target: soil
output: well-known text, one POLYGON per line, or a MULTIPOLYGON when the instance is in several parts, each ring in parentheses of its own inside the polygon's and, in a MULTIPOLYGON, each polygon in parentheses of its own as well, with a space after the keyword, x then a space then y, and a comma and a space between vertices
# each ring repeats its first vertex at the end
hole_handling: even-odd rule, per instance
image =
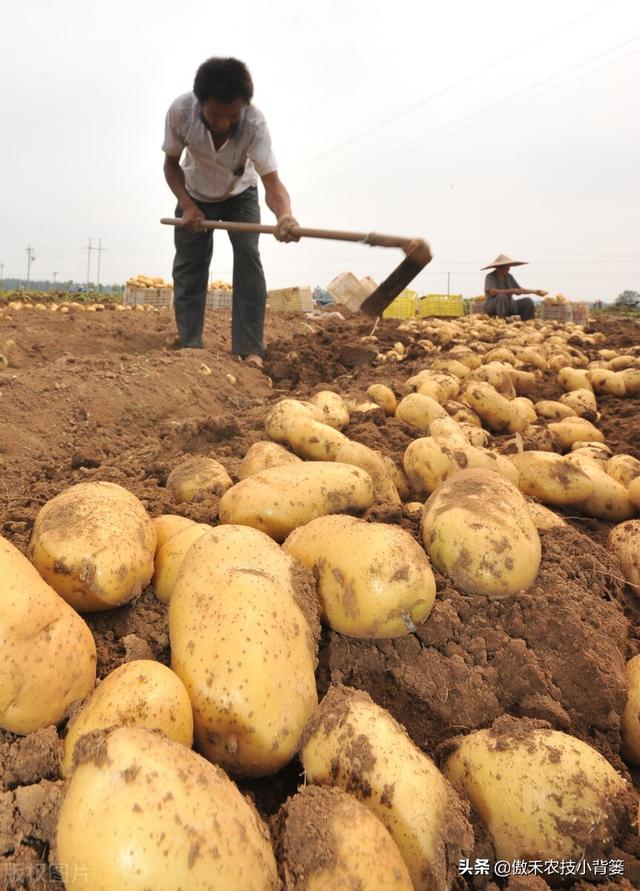
MULTIPOLYGON (((37 510, 50 498, 79 481, 104 480, 119 483, 138 496, 152 516, 170 512, 216 524, 219 498, 213 495, 176 506, 165 484, 170 471, 188 456, 210 456, 223 463, 234 482, 247 447, 264 437, 263 419, 270 404, 286 395, 306 398, 325 387, 362 402, 371 383, 384 382, 401 396, 406 379, 456 343, 434 335, 420 344, 396 320, 373 321, 340 308, 344 319, 324 311, 314 316, 267 314, 265 374, 230 355, 230 314, 223 310, 207 313, 204 350, 173 350, 174 324, 170 311, 51 310, 1 308, 0 314, 0 533, 25 553, 37 510), (381 362, 376 356, 399 342, 405 347, 405 360, 381 362)), ((640 611, 637 597, 620 579, 620 570, 605 544, 611 524, 565 512, 569 527, 542 533, 543 559, 537 582, 523 598, 502 602, 462 594, 437 575, 438 596, 432 615, 413 635, 389 641, 360 641, 323 629, 317 677, 320 696, 334 683, 363 689, 405 726, 415 742, 438 762, 452 738, 508 715, 540 720, 590 743, 639 788, 637 774, 621 757, 620 718, 626 695, 624 661, 640 651, 640 611)), ((63 876, 48 862, 62 786, 58 767, 65 724, 22 737, 0 731, 0 889, 61 889, 63 876)), ((148 589, 131 605, 86 617, 96 639, 100 679, 128 659, 155 658, 168 665, 170 657, 166 607, 148 589)), ((640 456, 639 399, 600 398, 600 425, 613 452, 640 456)), ((415 431, 380 411, 353 417, 345 434, 399 461, 415 431)), ((276 776, 240 783, 265 817, 273 816, 301 782, 301 765, 295 760, 276 776)), ((640 887, 640 843, 630 834, 608 856, 624 859, 625 877, 596 886, 613 890, 640 887)), ((640 324, 618 319, 597 323, 614 349, 640 343, 640 324)), ((418 519, 385 504, 375 504, 366 518, 401 524, 419 540, 418 519)), ((514 891, 536 891, 549 887, 541 877, 513 877, 505 886, 514 891)), ((554 375, 546 374, 532 398, 557 398, 561 392, 554 375)), ((468 887, 498 888, 481 877, 467 879, 468 887)), ((491 847, 479 832, 478 856, 491 856, 491 847)), ((494 437, 494 445, 508 447, 508 437, 494 437)), ((595 887, 579 879, 575 889, 595 887)))

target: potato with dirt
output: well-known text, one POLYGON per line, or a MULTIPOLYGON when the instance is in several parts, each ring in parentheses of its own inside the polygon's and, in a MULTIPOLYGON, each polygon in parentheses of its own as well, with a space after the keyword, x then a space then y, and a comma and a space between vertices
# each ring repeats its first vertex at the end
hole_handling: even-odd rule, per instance
POLYGON ((431 422, 437 418, 448 417, 446 410, 439 402, 431 397, 417 393, 411 393, 402 398, 395 411, 395 417, 411 427, 424 433, 428 432, 431 422))
POLYGON ((440 486, 426 502, 422 522, 422 535, 426 551, 435 567, 449 576, 460 591, 499 599, 515 596, 531 587, 536 577, 541 559, 540 538, 523 496, 513 484, 493 471, 473 469, 459 472, 440 486))
POLYGON ((272 468, 241 481, 226 492, 220 501, 219 514, 221 523, 237 524, 251 526, 269 535, 277 541, 282 541, 296 528, 319 516, 336 513, 361 513, 372 505, 374 498, 373 482, 369 474, 354 465, 337 462, 314 461, 272 468))
POLYGON ((335 515, 318 518, 292 532, 281 546, 289 555, 312 571, 316 580, 323 620, 332 628, 345 635, 361 638, 389 638, 408 635, 429 616, 435 600, 435 580, 424 551, 407 531, 386 523, 369 523, 353 517, 335 515))
POLYGON ((534 721, 503 716, 491 728, 473 732, 462 738, 443 766, 443 772, 461 794, 468 798, 492 840, 497 858, 511 861, 520 859, 547 860, 591 859, 605 856, 631 815, 628 811, 634 804, 629 785, 599 752, 584 742, 563 732, 537 726, 534 721))
POLYGON ((618 561, 627 584, 633 587, 635 595, 640 597, 640 520, 630 519, 617 525, 610 531, 608 539, 609 548, 618 561))
POLYGON ((61 721, 73 702, 84 699, 93 689, 96 675, 96 646, 90 630, 84 621, 42 578, 22 553, 4 537, 0 536, 0 728, 16 734, 28 734, 61 721))
POLYGON ((196 540, 185 556, 169 606, 169 627, 172 668, 186 686, 193 706, 195 738, 199 752, 237 776, 255 777, 277 772, 292 759, 297 749, 303 726, 317 705, 315 675, 317 640, 319 635, 318 606, 314 593, 300 582, 301 567, 266 535, 248 527, 221 526, 196 540))
POLYGON ((268 468, 295 463, 300 463, 302 459, 288 450, 278 443, 270 441, 259 441, 250 446, 241 462, 238 475, 241 480, 268 468))
POLYGON ((336 429, 341 430, 349 424, 349 412, 344 400, 339 394, 332 391, 323 390, 314 394, 309 400, 321 413, 321 418, 322 422, 336 429))
POLYGON ((214 527, 207 524, 192 523, 167 540, 157 552, 154 563, 154 574, 152 578, 152 587, 158 599, 164 603, 169 603, 180 567, 189 548, 200 536, 212 530, 214 527))
POLYGON ((234 484, 225 467, 219 462, 212 458, 204 456, 193 456, 182 462, 172 470, 167 479, 166 487, 172 494, 176 504, 194 501, 198 496, 210 494, 221 495, 234 484))
POLYGON ((634 516, 635 510, 629 495, 629 490, 619 483, 604 470, 599 462, 590 455, 581 454, 581 449, 566 456, 566 460, 580 468, 589 478, 593 487, 588 497, 577 505, 580 511, 592 517, 619 523, 634 516))
POLYGON ((401 501, 394 479, 395 475, 390 465, 379 452, 359 442, 348 439, 336 450, 335 460, 340 463, 353 465, 368 473, 372 481, 375 499, 389 504, 400 505, 401 501))
POLYGON ((558 454, 544 451, 531 450, 509 456, 519 473, 518 487, 523 494, 536 498, 545 504, 561 507, 583 502, 593 492, 593 484, 587 475, 577 466, 558 454))
POLYGON ((154 517, 152 521, 156 531, 156 541, 155 556, 167 540, 178 532, 194 524, 195 521, 183 516, 172 514, 164 514, 159 516, 154 517))
POLYGON ((622 737, 623 741, 622 752, 626 760, 635 765, 640 765, 640 653, 632 658, 626 663, 625 672, 628 685, 628 692, 622 719, 622 737))
POLYGON ((221 768, 211 764, 186 747, 148 729, 128 727, 85 738, 79 762, 68 783, 57 823, 57 859, 65 865, 65 887, 70 891, 89 888, 93 891, 113 891, 179 888, 200 891, 278 891, 277 869, 267 830, 256 811, 221 768))
POLYGON ((640 476, 640 461, 631 455, 619 454, 621 455, 611 456, 606 465, 606 472, 614 479, 628 489, 633 480, 640 476))
POLYGON ((456 863, 473 847, 473 834, 467 819, 466 807, 429 757, 420 750, 388 712, 375 704, 366 692, 335 685, 330 689, 305 729, 300 754, 308 783, 336 787, 355 796, 384 824, 398 847, 408 869, 416 891, 447 891, 455 885, 458 876, 456 863))
POLYGON ((155 528, 142 503, 131 493, 119 485, 108 482, 86 482, 70 487, 46 503, 37 514, 28 551, 29 558, 47 583, 75 609, 89 612, 109 609, 126 603, 138 596, 151 579, 156 541, 155 528))
POLYGON ((279 871, 285 891, 335 891, 353 889, 360 891, 413 891, 414 887, 397 845, 381 821, 366 807, 355 798, 336 788, 305 786, 283 804, 271 823, 271 828, 279 871))
POLYGON ((179 677, 166 666, 154 660, 132 660, 121 665, 105 677, 95 689, 80 711, 75 714, 68 726, 64 744, 61 772, 64 777, 70 776, 74 766, 74 753, 80 739, 88 733, 98 730, 108 730, 115 727, 135 726, 157 731, 190 749, 193 743, 193 720, 191 704, 187 691, 179 677))
POLYGON ((387 416, 392 416, 395 412, 397 405, 396 397, 391 388, 383 384, 372 384, 367 389, 366 393, 370 400, 381 407, 387 416))

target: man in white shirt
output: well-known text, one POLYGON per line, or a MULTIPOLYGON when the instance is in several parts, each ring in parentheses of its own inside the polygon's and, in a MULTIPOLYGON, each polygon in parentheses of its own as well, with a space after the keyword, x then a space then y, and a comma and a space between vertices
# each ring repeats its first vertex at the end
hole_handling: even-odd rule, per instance
MULTIPOLYGON (((213 232, 202 228, 202 220, 221 220, 243 222, 261 222, 256 173, 264 183, 266 204, 277 218, 275 237, 282 241, 298 240, 293 231, 298 224, 292 215, 290 197, 279 176, 265 117, 252 103, 253 87, 251 76, 244 63, 236 59, 213 57, 203 63, 197 71, 192 92, 180 96, 171 104, 166 117, 163 149, 165 153, 164 172, 167 183, 178 200, 176 215, 183 218, 185 226, 175 229, 174 302, 179 348, 201 348, 207 289, 213 245, 213 232)), ((258 247, 258 234, 229 232, 233 253, 232 352, 261 368, 264 354, 263 330, 266 299, 266 285, 258 247)))

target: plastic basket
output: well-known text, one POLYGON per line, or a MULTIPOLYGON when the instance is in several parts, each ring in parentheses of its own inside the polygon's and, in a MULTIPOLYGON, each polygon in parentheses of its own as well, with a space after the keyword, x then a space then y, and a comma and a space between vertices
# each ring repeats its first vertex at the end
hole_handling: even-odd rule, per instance
POLYGON ((470 314, 485 314, 485 301, 483 300, 481 301, 472 301, 470 305, 470 314))
POLYGON ((279 312, 309 312, 314 309, 312 292, 310 287, 291 287, 287 288, 274 290, 269 291, 267 295, 267 305, 272 311, 279 312))
POLYGON ((219 289, 207 290, 206 310, 225 309, 232 309, 232 291, 219 289))
POLYGON ((404 289, 383 312, 383 318, 390 318, 403 319, 415 317, 417 293, 408 289, 404 289))
POLYGON ((433 316, 458 317, 464 315, 464 305, 462 295, 450 295, 430 294, 423 297, 418 301, 417 308, 417 313, 419 317, 433 316))
POLYGON ((362 282, 351 272, 343 272, 338 275, 327 285, 326 290, 333 296, 335 301, 345 306, 352 311, 357 312, 363 302, 371 292, 370 288, 362 282))
POLYGON ((572 320, 575 324, 584 325, 588 324, 589 320, 589 305, 586 303, 572 303, 570 307, 572 315, 572 320))
POLYGON ((572 311, 571 306, 567 303, 542 303, 541 318, 544 321, 557 321, 565 323, 565 322, 572 321, 572 311))
POLYGON ((369 276, 365 276, 359 280, 361 284, 366 290, 368 296, 376 290, 378 286, 374 279, 369 276))
POLYGON ((141 305, 159 307, 171 306, 173 299, 173 289, 170 287, 144 288, 127 285, 126 284, 123 297, 123 305, 141 305))

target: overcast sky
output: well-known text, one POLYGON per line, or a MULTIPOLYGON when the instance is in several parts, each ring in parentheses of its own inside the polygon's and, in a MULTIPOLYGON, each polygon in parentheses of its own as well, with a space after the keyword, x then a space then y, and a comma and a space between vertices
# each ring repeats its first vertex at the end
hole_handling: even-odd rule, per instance
MULTIPOLYGON (((294 212, 301 225, 424 237, 430 244, 435 258, 414 284, 419 293, 481 293, 485 266, 501 251, 531 264, 516 272, 520 284, 581 300, 612 299, 625 288, 640 290, 640 113, 640 0, 498 0, 443 2, 396 0, 246 0, 242 4, 215 0, 92 0, 34 0, 4 6, 2 20, 0 116, 0 260, 6 277, 27 277, 27 246, 36 252, 30 278, 87 279, 96 280, 98 253, 86 249, 101 240, 100 281, 118 283, 135 274, 171 276, 172 231, 159 225, 159 217, 173 214, 174 200, 163 178, 161 147, 166 109, 176 96, 191 89, 196 67, 211 55, 233 55, 247 62, 255 81, 255 102, 269 122, 281 176, 292 196, 294 212)), ((262 252, 269 287, 325 284, 343 270, 382 279, 402 260, 397 250, 307 240, 287 246, 263 235, 262 252)), ((217 234, 211 277, 231 279, 231 257, 226 234, 217 234)), ((274 222, 266 207, 262 221, 274 222)))

